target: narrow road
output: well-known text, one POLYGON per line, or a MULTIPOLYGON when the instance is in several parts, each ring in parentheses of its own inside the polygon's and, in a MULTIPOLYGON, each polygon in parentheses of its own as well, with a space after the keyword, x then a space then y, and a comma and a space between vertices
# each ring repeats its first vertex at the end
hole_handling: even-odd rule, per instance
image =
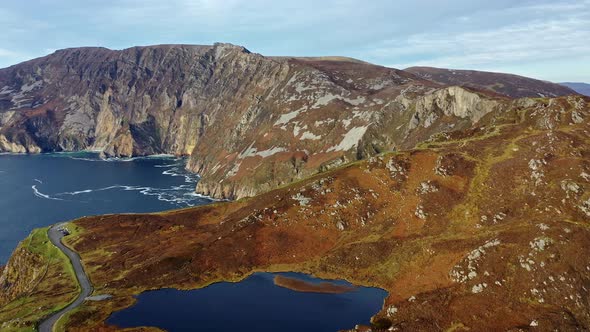
POLYGON ((66 307, 58 312, 50 316, 41 322, 39 326, 39 332, 52 332, 55 324, 63 315, 77 307, 84 302, 85 298, 89 296, 92 293, 93 289, 81 263, 80 256, 62 244, 61 240, 64 235, 57 229, 64 224, 56 224, 49 228, 48 232, 48 236, 51 242, 63 252, 68 257, 71 262, 81 289, 80 293, 76 300, 66 307))

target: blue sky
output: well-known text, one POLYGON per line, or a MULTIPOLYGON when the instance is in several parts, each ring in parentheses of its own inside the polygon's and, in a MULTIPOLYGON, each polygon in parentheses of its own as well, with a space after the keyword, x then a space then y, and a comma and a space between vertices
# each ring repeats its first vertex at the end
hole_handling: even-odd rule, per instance
POLYGON ((409 0, 300 0, 296 1, 240 0, 1 0, 0 8, 0 68, 64 48, 80 46, 103 46, 119 50, 131 46, 170 43, 209 44, 220 41, 243 45, 252 51, 266 55, 316 56, 323 55, 344 55, 391 67, 401 68, 418 65, 510 72, 553 81, 590 81, 590 0, 493 0, 409 0))

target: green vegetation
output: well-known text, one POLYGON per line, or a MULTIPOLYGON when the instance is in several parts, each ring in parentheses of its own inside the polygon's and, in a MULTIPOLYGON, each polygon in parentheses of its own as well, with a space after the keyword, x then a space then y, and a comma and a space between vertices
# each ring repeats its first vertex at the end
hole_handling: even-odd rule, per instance
POLYGON ((0 308, 0 331, 33 331, 40 320, 52 313, 61 310, 75 299, 79 292, 79 286, 69 259, 56 247, 50 241, 47 234, 48 227, 35 230, 23 241, 19 245, 13 254, 16 258, 13 263, 6 267, 6 272, 15 277, 10 279, 10 288, 17 297, 0 308), (20 280, 17 275, 34 275, 34 280, 20 280))

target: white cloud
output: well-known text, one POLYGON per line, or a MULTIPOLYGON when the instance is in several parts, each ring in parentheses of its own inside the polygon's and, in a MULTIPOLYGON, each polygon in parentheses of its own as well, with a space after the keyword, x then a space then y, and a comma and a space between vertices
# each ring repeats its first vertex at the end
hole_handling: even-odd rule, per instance
MULTIPOLYGON (((236 43, 266 55, 340 55, 356 57, 375 63, 401 67, 416 65, 485 68, 512 68, 518 64, 568 62, 589 54, 590 26, 590 0, 424 0, 402 1, 380 0, 363 1, 359 0, 290 0, 109 0, 95 1, 62 0, 38 2, 34 9, 26 2, 8 1, 0 6, 0 44, 5 54, 0 53, 0 66, 24 60, 21 55, 44 55, 56 48, 83 46, 103 46, 117 49, 140 45, 167 43, 209 44, 216 41, 236 43), (12 58, 7 51, 14 52, 12 58)), ((537 66, 542 71, 549 71, 537 66)))
MULTIPOLYGON (((465 31, 444 31, 413 34, 407 37, 388 40, 366 51, 367 57, 401 68, 414 65, 426 65, 444 67, 467 68, 496 66, 500 65, 582 57, 590 53, 590 13, 590 0, 576 3, 540 4, 527 7, 509 8, 502 12, 478 14, 488 16, 510 16, 516 13, 537 13, 529 16, 521 16, 519 23, 510 23, 485 29, 479 29, 475 26, 465 26, 465 31)), ((482 18, 475 15, 460 20, 478 23, 482 18)))
POLYGON ((1 48, 0 49, 0 57, 14 57, 19 55, 16 52, 9 50, 1 48))

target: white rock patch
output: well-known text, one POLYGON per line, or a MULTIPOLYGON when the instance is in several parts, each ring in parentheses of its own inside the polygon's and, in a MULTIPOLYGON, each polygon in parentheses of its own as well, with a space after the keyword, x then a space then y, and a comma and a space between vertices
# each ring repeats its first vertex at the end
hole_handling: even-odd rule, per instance
POLYGON ((481 293, 487 286, 486 282, 481 284, 475 285, 472 288, 472 293, 477 294, 477 293, 481 293))
POLYGON ((311 198, 306 197, 301 194, 302 193, 298 193, 290 198, 292 198, 294 200, 298 201, 300 206, 307 206, 311 200, 311 198))
POLYGON ((467 265, 467 269, 465 269, 460 265, 455 266, 450 272, 449 275, 453 281, 458 282, 465 282, 474 278, 477 276, 477 267, 479 262, 485 254, 487 249, 497 246, 501 243, 499 239, 494 239, 489 241, 488 241, 481 246, 475 249, 468 254, 466 258, 467 265))
POLYGON ((552 241, 550 238, 542 237, 538 237, 529 243, 530 247, 536 251, 544 251, 546 248, 552 241))
POLYGON ((281 147, 272 147, 272 148, 258 152, 254 155, 259 156, 260 156, 264 158, 274 155, 274 154, 287 151, 285 148, 281 147))
POLYGON ((321 136, 317 135, 314 134, 308 131, 306 132, 305 132, 301 135, 300 139, 305 140, 305 139, 314 140, 318 140, 322 138, 321 136))
POLYGON ((293 119, 298 116, 298 115, 301 111, 302 110, 297 110, 284 114, 283 113, 277 121, 276 121, 274 125, 277 126, 281 125, 286 124, 293 119))
POLYGON ((252 143, 252 144, 238 155, 238 159, 242 159, 250 157, 261 156, 259 157, 265 158, 274 155, 274 154, 287 151, 287 149, 283 147, 272 147, 266 150, 258 151, 257 152, 257 148, 253 147, 253 146, 255 142, 252 143))
POLYGON ((394 315, 398 312, 398 309, 394 306, 392 305, 388 307, 387 311, 387 315, 388 317, 392 317, 394 315))
POLYGON ((358 143, 365 133, 368 127, 369 126, 362 126, 360 127, 355 127, 349 130, 344 136, 341 142, 336 146, 330 147, 326 152, 339 151, 347 151, 357 146, 358 143))

